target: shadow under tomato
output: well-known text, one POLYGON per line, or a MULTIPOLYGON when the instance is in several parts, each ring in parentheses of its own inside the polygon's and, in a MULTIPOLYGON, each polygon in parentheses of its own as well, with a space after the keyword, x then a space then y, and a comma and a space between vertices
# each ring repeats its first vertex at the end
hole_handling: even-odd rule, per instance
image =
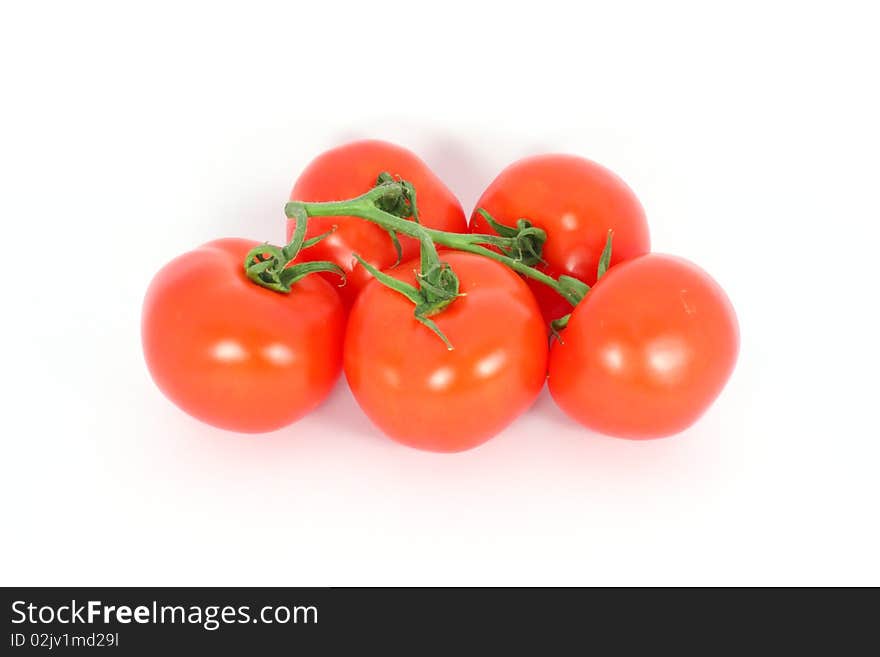
POLYGON ((313 413, 320 419, 326 419, 327 426, 334 432, 355 435, 372 441, 393 443, 389 438, 385 437, 379 429, 373 425, 357 404, 343 376, 342 375, 327 400, 313 413))

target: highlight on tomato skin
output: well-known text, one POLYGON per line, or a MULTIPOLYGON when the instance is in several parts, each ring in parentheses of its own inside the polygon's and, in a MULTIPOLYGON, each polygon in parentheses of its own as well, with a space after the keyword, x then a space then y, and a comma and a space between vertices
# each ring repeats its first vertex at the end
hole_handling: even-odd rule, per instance
POLYGON ((259 287, 246 277, 243 266, 245 256, 258 242, 231 238, 212 241, 171 261, 158 272, 150 284, 143 304, 141 329, 144 355, 150 374, 164 395, 189 415, 217 427, 243 433, 261 433, 283 428, 306 414, 326 398, 340 374, 345 312, 335 288, 319 276, 309 275, 295 283, 289 295, 259 287))
MULTIPOLYGON (((344 372, 356 401, 375 425, 391 438, 410 447, 437 452, 457 452, 477 447, 504 429, 533 403, 545 382, 548 345, 543 320, 533 296, 519 276, 505 266, 478 255, 449 251, 441 255, 459 276, 461 296, 432 318, 454 347, 450 352, 439 337, 415 319, 411 301, 377 281, 369 283, 355 303, 349 315, 344 350, 344 372)), ((396 278, 414 284, 418 261, 410 261, 387 271, 396 278)))
MULTIPOLYGON (((386 172, 411 182, 416 190, 421 224, 428 228, 460 233, 467 233, 467 221, 460 202, 426 163, 410 150, 388 142, 376 140, 361 140, 342 145, 322 153, 308 165, 296 181, 289 200, 309 202, 338 201, 359 196, 375 186, 378 174, 386 172)), ((351 256, 356 253, 381 271, 397 263, 397 254, 387 231, 362 219, 351 217, 311 217, 306 238, 315 237, 336 227, 334 233, 317 245, 303 252, 297 261, 322 260, 334 262, 346 271, 347 282, 338 290, 348 308, 360 291, 372 278, 351 256)), ((418 256, 418 241, 401 235, 402 261, 418 256)), ((288 221, 288 240, 293 232, 293 221, 288 221)), ((339 283, 332 275, 327 277, 334 285, 339 283)))
MULTIPOLYGON (((482 208, 501 224, 514 226, 518 218, 525 218, 547 233, 542 255, 544 262, 536 267, 554 278, 564 275, 575 277, 589 285, 595 284, 598 263, 609 230, 613 230, 614 238, 611 267, 650 252, 650 235, 644 209, 634 193, 621 178, 608 169, 583 157, 563 154, 544 154, 524 158, 509 165, 491 182, 476 204, 469 228, 472 233, 493 233, 491 226, 476 210, 482 208)), ((537 298, 547 323, 570 312, 571 306, 554 291, 538 282, 528 279, 528 284, 537 298)))
POLYGON ((574 420, 595 431, 617 437, 635 439, 661 438, 678 433, 694 424, 717 398, 734 370, 739 350, 739 330, 735 311, 721 287, 698 266, 682 258, 650 253, 610 269, 572 312, 569 323, 551 349, 548 388, 559 407, 574 420))

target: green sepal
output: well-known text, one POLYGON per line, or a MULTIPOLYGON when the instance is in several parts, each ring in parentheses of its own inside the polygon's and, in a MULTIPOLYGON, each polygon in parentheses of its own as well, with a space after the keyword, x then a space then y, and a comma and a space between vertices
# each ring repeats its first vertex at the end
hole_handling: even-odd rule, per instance
POLYGON ((401 244, 397 233, 390 229, 388 232, 396 253, 396 259, 392 266, 397 266, 402 261, 402 257, 403 253, 401 244))
POLYGON ((529 266, 545 263, 542 257, 543 246, 547 238, 547 234, 543 229, 532 226, 531 222, 525 219, 519 219, 517 222, 517 229, 514 238, 514 243, 510 250, 509 256, 524 263, 529 266))
POLYGON ((612 247, 613 231, 609 228, 607 235, 605 244, 599 260, 597 271, 597 281, 606 273, 609 267, 612 253, 612 247))
POLYGON ((338 228, 335 224, 331 229, 317 236, 308 239, 303 242, 300 250, 312 247, 325 239, 334 233, 338 228))
POLYGON ((404 296, 418 306, 425 301, 418 288, 410 284, 400 280, 381 271, 371 264, 366 261, 357 253, 352 253, 353 257, 375 278, 382 284, 404 296))
POLYGON ((401 182, 404 188, 404 195, 409 204, 411 218, 415 223, 420 224, 420 219, 417 201, 417 197, 415 187, 409 181, 403 180, 401 182))
POLYGON ((443 342, 448 350, 451 351, 455 348, 433 320, 429 318, 419 306, 416 306, 414 315, 417 320, 437 335, 443 342))
POLYGON ((482 216, 497 234, 503 237, 515 237, 517 234, 517 229, 498 222, 483 208, 477 208, 477 212, 482 216))

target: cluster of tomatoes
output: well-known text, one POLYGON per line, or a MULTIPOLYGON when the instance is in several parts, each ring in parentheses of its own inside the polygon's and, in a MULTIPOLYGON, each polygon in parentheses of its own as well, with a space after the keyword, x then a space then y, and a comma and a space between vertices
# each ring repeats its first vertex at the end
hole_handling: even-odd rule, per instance
MULTIPOLYGON (((246 261, 260 243, 242 239, 218 239, 173 260, 154 277, 143 304, 142 335, 146 363, 159 388, 184 411, 212 425, 239 432, 266 432, 284 427, 311 411, 329 394, 342 369, 359 406, 384 433, 403 444, 432 451, 460 451, 479 445, 505 428, 532 404, 546 382, 556 403, 576 422, 607 435, 636 439, 662 437, 682 431, 696 421, 719 394, 734 368, 739 342, 737 319, 724 291, 698 266, 677 257, 650 253, 649 231, 643 209, 632 191, 612 172, 586 159, 565 155, 541 155, 510 164, 485 190, 469 223, 458 200, 422 160, 406 149, 380 141, 360 141, 336 148, 316 157, 295 183, 290 200, 315 204, 361 196, 376 185, 377 175, 385 171, 413 185, 420 226, 445 233, 498 235, 498 223, 513 227, 523 218, 546 235, 535 270, 554 279, 573 277, 591 288, 575 307, 554 288, 486 256, 440 246, 439 259, 457 276, 456 298, 429 317, 435 332, 414 314, 413 300, 373 276, 379 271, 416 289, 430 285, 420 268, 420 240, 401 235, 394 240, 386 229, 359 216, 309 216, 302 250, 296 253, 287 293, 258 285, 246 274, 246 261), (614 236, 609 263, 606 244, 614 236)), ((289 220, 288 238, 294 237, 295 220, 289 220)))

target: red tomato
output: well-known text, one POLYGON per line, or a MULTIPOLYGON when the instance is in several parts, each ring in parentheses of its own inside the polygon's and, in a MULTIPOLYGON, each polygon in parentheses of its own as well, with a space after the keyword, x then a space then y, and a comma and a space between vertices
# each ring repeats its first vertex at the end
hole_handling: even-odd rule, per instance
POLYGON ((651 253, 610 269, 572 312, 568 325, 550 351, 549 388, 556 402, 568 415, 589 428, 614 436, 636 439, 664 437, 682 431, 694 423, 718 396, 733 370, 739 349, 739 332, 735 313, 724 291, 704 271, 684 259, 651 253))
POLYGON ((321 277, 308 276, 296 283, 287 295, 265 289, 248 280, 243 269, 245 254, 258 243, 241 239, 215 240, 168 263, 154 278, 145 297, 142 318, 142 336, 145 358, 152 377, 165 395, 187 413, 214 426, 240 432, 265 432, 284 427, 310 411, 326 397, 340 373, 345 310, 334 288, 321 277))
MULTIPOLYGON (((542 251, 545 263, 537 267, 554 278, 564 275, 575 277, 590 285, 595 283, 598 264, 609 230, 613 230, 614 237, 611 266, 647 253, 650 249, 649 232, 643 209, 631 189, 611 171, 587 159, 570 155, 548 154, 522 159, 509 166, 490 184, 475 206, 484 209, 499 223, 514 226, 518 218, 525 218, 547 232, 547 240, 542 251)), ((547 322, 571 312, 571 306, 551 288, 530 279, 528 283, 536 297, 547 322)), ((476 209, 471 218, 470 232, 495 234, 493 230, 476 209)))
MULTIPOLYGON (((544 384, 548 349, 544 324, 534 298, 522 280, 508 268, 481 256, 458 252, 444 252, 442 256, 459 276, 461 296, 432 318, 455 347, 450 352, 436 335, 414 318, 414 305, 407 299, 376 281, 365 288, 350 312, 344 350, 344 370, 353 394, 363 410, 382 431, 399 442, 422 449, 443 452, 461 451, 477 446, 503 429, 530 406, 544 384)), ((391 275, 414 285, 418 261, 409 261, 387 272, 391 275)))
MULTIPOLYGON (((290 196, 291 200, 310 202, 341 201, 361 195, 375 186, 377 177, 383 171, 411 182, 416 189, 420 223, 428 228, 463 233, 467 231, 467 222, 460 203, 453 194, 422 160, 409 150, 383 141, 367 140, 350 143, 325 152, 312 161, 297 180, 290 196)), ((366 261, 381 270, 392 266, 397 260, 397 254, 387 231, 360 218, 348 217, 313 217, 309 219, 307 239, 322 234, 338 226, 333 234, 313 247, 303 251, 296 261, 321 260, 334 262, 344 269, 347 275, 347 282, 339 291, 348 307, 371 277, 351 256, 354 251, 366 261)), ((401 236, 402 260, 408 260, 418 255, 418 241, 401 236)), ((292 235, 294 222, 288 220, 288 241, 292 235)), ((332 274, 331 282, 336 286, 339 279, 332 274)))

